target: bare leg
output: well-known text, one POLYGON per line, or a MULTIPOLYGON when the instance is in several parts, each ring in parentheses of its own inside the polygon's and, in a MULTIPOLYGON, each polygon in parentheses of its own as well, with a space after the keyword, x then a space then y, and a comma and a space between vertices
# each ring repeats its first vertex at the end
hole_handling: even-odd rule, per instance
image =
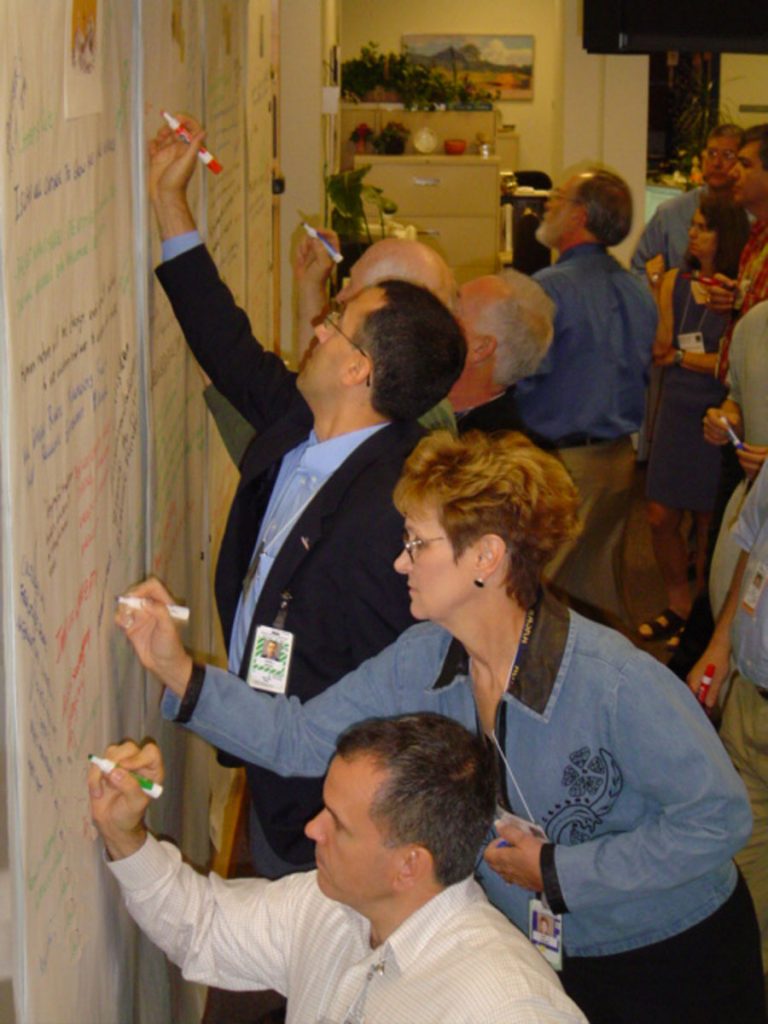
POLYGON ((703 592, 707 584, 706 568, 709 530, 712 517, 712 513, 708 512, 694 512, 696 535, 696 560, 695 564, 696 574, 696 594, 703 592))
POLYGON ((686 542, 680 531, 682 511, 668 507, 656 502, 647 502, 647 517, 651 530, 654 553, 667 589, 668 599, 668 607, 686 620, 691 610, 692 600, 687 576, 688 566, 688 559, 686 542))

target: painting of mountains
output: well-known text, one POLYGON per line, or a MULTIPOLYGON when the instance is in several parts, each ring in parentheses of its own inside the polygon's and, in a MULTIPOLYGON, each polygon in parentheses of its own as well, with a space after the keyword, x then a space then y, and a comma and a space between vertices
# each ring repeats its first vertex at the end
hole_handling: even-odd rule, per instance
POLYGON ((410 62, 441 70, 448 78, 460 80, 467 76, 474 86, 499 94, 500 99, 531 99, 533 95, 533 36, 523 35, 414 34, 401 36, 403 51, 410 62))

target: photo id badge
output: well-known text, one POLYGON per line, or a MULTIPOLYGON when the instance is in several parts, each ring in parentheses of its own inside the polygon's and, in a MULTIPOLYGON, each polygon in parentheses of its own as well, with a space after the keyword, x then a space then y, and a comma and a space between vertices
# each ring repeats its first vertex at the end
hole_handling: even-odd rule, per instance
POLYGON ((558 971, 562 971, 562 915, 553 913, 544 899, 532 898, 529 903, 529 938, 532 943, 554 969, 558 971))
POLYGON ((260 625, 257 628, 246 681, 250 687, 272 693, 281 694, 286 692, 294 635, 288 631, 269 626, 260 625))
POLYGON ((768 580, 768 565, 762 561, 753 570, 742 600, 742 607, 749 615, 754 616, 762 594, 768 580))
POLYGON ((681 352, 695 353, 700 354, 705 353, 704 339, 703 334, 698 330, 693 332, 681 333, 677 335, 678 346, 681 352))

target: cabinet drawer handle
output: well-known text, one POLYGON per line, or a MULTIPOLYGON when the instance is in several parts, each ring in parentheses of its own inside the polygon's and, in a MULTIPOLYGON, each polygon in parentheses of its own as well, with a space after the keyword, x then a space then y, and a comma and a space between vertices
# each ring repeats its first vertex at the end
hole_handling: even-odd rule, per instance
POLYGON ((414 185, 424 187, 434 187, 440 185, 441 179, 437 177, 418 177, 414 176, 412 180, 414 185))
POLYGON ((432 229, 417 229, 417 235, 419 235, 436 238, 436 237, 440 237, 441 233, 439 229, 432 228, 432 229))

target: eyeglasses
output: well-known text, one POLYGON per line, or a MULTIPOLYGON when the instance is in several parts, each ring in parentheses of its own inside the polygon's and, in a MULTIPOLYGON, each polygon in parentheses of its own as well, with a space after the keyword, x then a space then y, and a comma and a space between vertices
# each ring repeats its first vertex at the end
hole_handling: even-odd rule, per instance
MULTIPOLYGON (((340 328, 340 321, 343 314, 343 309, 335 305, 323 319, 323 323, 326 328, 341 335, 348 343, 365 357, 373 368, 373 359, 367 350, 340 328)), ((366 379, 366 387, 370 388, 371 384, 371 373, 369 372, 366 379)))
POLYGON ((339 334, 349 342, 353 347, 362 352, 367 356, 367 352, 347 334, 342 330, 340 323, 343 314, 341 310, 333 309, 323 318, 323 324, 330 330, 339 334))
POLYGON ((446 538, 443 536, 432 538, 410 538, 407 533, 403 533, 403 547, 413 564, 416 560, 416 554, 429 544, 446 538))
POLYGON ((706 148, 704 152, 708 159, 713 160, 719 159, 725 162, 730 162, 736 159, 737 155, 737 151, 729 149, 719 149, 712 147, 706 148))

